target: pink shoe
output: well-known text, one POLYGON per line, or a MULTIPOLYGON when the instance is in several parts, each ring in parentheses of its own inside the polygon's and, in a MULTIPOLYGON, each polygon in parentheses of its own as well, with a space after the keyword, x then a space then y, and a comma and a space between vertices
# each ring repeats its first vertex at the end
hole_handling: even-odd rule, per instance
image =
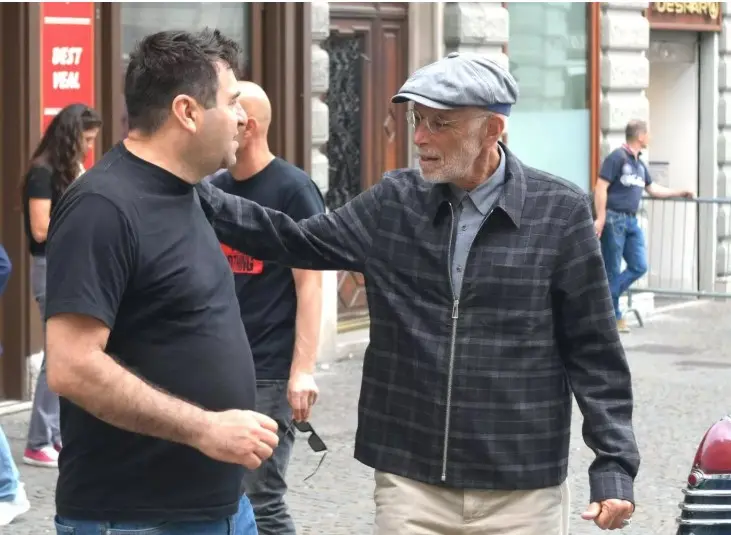
POLYGON ((35 450, 28 448, 25 451, 23 457, 23 462, 28 465, 40 467, 52 467, 54 468, 58 466, 58 453, 54 447, 47 446, 39 450, 35 450))
POLYGON ((53 447, 57 453, 60 453, 62 448, 62 444, 60 443, 56 443, 58 444, 54 444, 53 447))

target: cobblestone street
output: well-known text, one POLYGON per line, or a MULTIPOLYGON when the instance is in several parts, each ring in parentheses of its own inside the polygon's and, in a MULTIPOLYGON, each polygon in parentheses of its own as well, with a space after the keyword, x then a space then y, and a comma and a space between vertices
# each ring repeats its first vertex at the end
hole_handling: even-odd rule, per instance
MULTIPOLYGON (((731 362, 728 349, 731 345, 731 305, 707 302, 656 314, 643 329, 637 328, 623 338, 633 370, 636 399, 636 428, 643 462, 636 484, 637 511, 631 528, 626 532, 644 535, 672 535, 681 493, 696 446, 708 426, 726 413, 731 362)), ((370 535, 373 513, 371 471, 354 460, 352 456, 361 366, 361 358, 334 363, 318 374, 322 398, 312 422, 331 450, 317 474, 306 483, 302 480, 315 469, 319 458, 309 451, 304 440, 298 442, 291 465, 289 501, 301 534, 334 535, 370 535)), ((53 496, 56 471, 19 465, 34 509, 0 533, 19 535, 52 533, 53 496)), ((598 529, 578 518, 588 499, 586 470, 593 456, 581 438, 581 414, 575 409, 570 472, 573 511, 571 535, 587 535, 601 533, 598 529)), ((0 418, 19 464, 28 416, 26 412, 0 418)))

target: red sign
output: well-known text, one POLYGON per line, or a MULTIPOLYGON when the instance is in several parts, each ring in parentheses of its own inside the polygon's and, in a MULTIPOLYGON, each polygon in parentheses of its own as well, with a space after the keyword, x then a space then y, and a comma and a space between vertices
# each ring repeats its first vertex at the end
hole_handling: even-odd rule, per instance
MULTIPOLYGON (((81 103, 94 108, 95 102, 94 69, 95 3, 67 2, 44 2, 40 4, 41 28, 41 129, 43 133, 56 114, 67 105, 81 103)), ((94 156, 91 152, 84 163, 87 170, 94 162, 94 156)))

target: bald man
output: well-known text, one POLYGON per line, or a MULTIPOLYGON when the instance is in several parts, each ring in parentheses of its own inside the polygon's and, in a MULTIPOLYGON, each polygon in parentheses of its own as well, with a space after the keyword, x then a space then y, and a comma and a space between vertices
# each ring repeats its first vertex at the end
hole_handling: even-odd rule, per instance
MULTIPOLYGON (((294 441, 293 419, 298 422, 306 422, 319 393, 313 375, 319 338, 321 311, 321 272, 287 268, 278 264, 262 261, 222 245, 233 272, 242 318, 250 341, 255 363, 257 383, 256 410, 278 421, 280 442, 272 457, 255 471, 247 473, 244 479, 244 490, 253 504, 259 535, 295 535, 294 523, 283 500, 286 489, 285 475, 294 441)), ((284 212, 298 221, 325 211, 323 198, 317 187, 304 171, 273 155, 268 145, 267 135, 272 116, 271 103, 262 88, 252 82, 239 82, 240 102, 249 118, 239 132, 236 165, 211 177, 212 183, 226 192, 252 200, 263 206, 284 212)))

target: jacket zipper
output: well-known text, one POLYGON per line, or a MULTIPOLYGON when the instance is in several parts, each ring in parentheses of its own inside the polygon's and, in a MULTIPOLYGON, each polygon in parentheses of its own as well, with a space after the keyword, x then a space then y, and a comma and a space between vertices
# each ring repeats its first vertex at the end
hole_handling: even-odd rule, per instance
MULTIPOLYGON (((446 482, 447 470, 448 450, 451 419, 452 389, 453 385, 454 365, 456 345, 456 338, 459 315, 459 299, 461 295, 462 285, 460 288, 460 295, 455 295, 452 277, 452 242, 454 238, 454 222, 455 217, 454 210, 452 203, 449 203, 451 213, 450 232, 448 246, 448 278, 453 299, 452 306, 452 327, 450 345, 450 356, 449 361, 445 424, 444 431, 442 465, 441 481, 446 482)), ((485 223, 492 213, 492 209, 483 219, 477 231, 471 241, 468 250, 468 256, 477 235, 485 223)), ((466 266, 463 275, 463 285, 466 272, 466 266)))
POLYGON ((451 214, 447 264, 449 285, 453 299, 452 308, 452 326, 448 375, 445 423, 443 445, 442 470, 441 478, 442 482, 446 481, 446 474, 451 413, 452 384, 453 380, 457 323, 459 315, 459 296, 455 295, 452 277, 452 242, 454 239, 454 221, 455 217, 454 210, 452 203, 450 201, 449 205, 451 214))

